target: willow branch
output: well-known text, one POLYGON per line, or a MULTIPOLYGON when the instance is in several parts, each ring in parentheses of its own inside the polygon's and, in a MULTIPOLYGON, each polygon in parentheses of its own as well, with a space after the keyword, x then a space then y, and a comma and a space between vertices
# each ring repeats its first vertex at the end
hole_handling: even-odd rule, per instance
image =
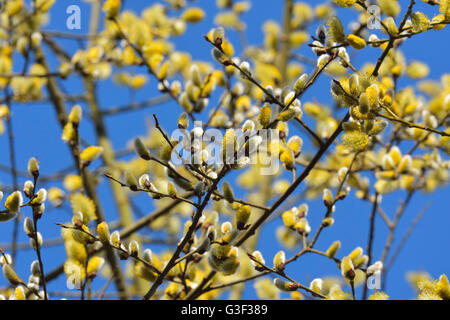
POLYGON ((213 192, 216 188, 219 182, 225 175, 228 171, 227 167, 224 166, 215 181, 210 187, 208 192, 201 203, 196 212, 192 220, 191 226, 189 228, 182 240, 177 247, 174 253, 159 277, 156 280, 149 290, 144 296, 143 299, 146 300, 150 299, 154 294, 161 283, 166 274, 172 269, 181 252, 187 243, 191 238, 193 234, 202 215, 203 211, 208 203, 211 196, 213 192))

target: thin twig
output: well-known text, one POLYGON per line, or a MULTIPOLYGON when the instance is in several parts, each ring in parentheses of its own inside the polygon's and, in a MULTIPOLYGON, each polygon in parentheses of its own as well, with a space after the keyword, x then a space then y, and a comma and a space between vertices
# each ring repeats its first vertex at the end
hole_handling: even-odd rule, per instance
MULTIPOLYGON (((374 239, 375 229, 375 221, 378 204, 378 193, 375 193, 374 199, 373 201, 371 213, 369 219, 370 220, 369 227, 369 234, 367 248, 367 252, 368 260, 367 265, 370 266, 372 261, 373 255, 372 251, 374 239)), ((364 285, 363 292, 363 300, 365 300, 366 299, 368 290, 367 285, 364 285)))
POLYGON ((217 178, 214 182, 210 187, 208 192, 199 206, 192 220, 191 226, 189 228, 182 240, 177 247, 174 253, 159 277, 155 281, 149 290, 144 296, 143 299, 146 300, 150 299, 154 294, 161 283, 163 279, 166 275, 172 268, 179 255, 193 234, 202 215, 204 209, 217 186, 219 182, 225 175, 229 169, 225 165, 219 174, 217 178))

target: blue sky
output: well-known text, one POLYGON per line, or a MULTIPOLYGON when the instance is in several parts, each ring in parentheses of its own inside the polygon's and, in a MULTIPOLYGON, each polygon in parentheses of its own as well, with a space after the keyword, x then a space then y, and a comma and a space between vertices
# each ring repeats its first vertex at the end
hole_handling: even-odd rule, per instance
MULTIPOLYGON (((405 278, 406 272, 414 270, 426 270, 435 278, 450 271, 450 257, 448 253, 450 242, 450 214, 444 199, 450 193, 447 187, 432 194, 420 194, 415 196, 400 222, 393 245, 395 247, 420 209, 427 204, 431 205, 414 231, 390 272, 387 293, 394 299, 413 298, 414 294, 405 278)), ((25 170, 28 159, 33 156, 39 157, 42 175, 51 174, 73 163, 67 147, 60 139, 61 129, 50 104, 15 104, 12 109, 17 161, 19 169, 25 170)), ((321 235, 316 248, 325 250, 331 242, 338 239, 342 241, 341 255, 349 252, 357 246, 365 247, 368 236, 370 206, 357 200, 352 192, 346 201, 341 202, 337 208, 335 225, 321 235)), ((108 117, 106 121, 107 129, 116 150, 122 149, 135 136, 146 134, 148 121, 153 113, 157 113, 162 125, 169 131, 177 128, 173 116, 182 110, 174 103, 170 102, 155 108, 108 117)), ((450 69, 447 54, 449 47, 449 27, 439 32, 431 32, 408 39, 401 47, 408 60, 426 61, 431 69, 429 78, 437 80, 450 69)), ((176 48, 190 53, 193 59, 214 62, 210 54, 210 47, 201 36, 214 27, 213 19, 217 10, 213 0, 198 0, 193 4, 202 7, 207 14, 202 23, 188 26, 187 33, 175 41, 176 48)), ((89 21, 89 7, 84 1, 59 0, 51 10, 51 21, 44 29, 83 34, 88 33, 89 21), (81 7, 81 30, 66 30, 66 7, 75 3, 81 7)), ((282 1, 257 0, 244 18, 247 25, 246 35, 251 46, 262 43, 262 24, 269 18, 280 22, 283 10, 282 1)), ((339 271, 334 264, 321 257, 309 255, 290 265, 286 271, 301 283, 307 283, 314 278, 326 276, 339 276, 339 271)), ((105 109, 129 103, 129 96, 126 89, 117 89, 110 80, 99 83, 100 106, 105 109)), ((53 223, 68 221, 70 216, 65 210, 48 210, 39 223, 45 240, 59 236, 60 230, 53 223)), ((259 245, 268 261, 281 247, 275 237, 275 228, 280 225, 280 218, 266 225, 259 245)), ((314 96, 322 103, 331 104, 332 100, 329 90, 330 79, 322 75, 317 82, 302 98, 302 102, 310 101, 314 96)), ((45 271, 49 271, 60 264, 65 256, 62 246, 44 250, 45 271)), ((374 252, 374 260, 380 257, 388 231, 381 219, 377 216, 374 252)), ((99 189, 103 207, 109 221, 115 219, 116 213, 107 184, 103 183, 99 189)), ((36 259, 32 251, 20 252, 17 260, 18 272, 25 280, 28 276, 30 262, 36 259)), ((309 219, 314 231, 323 217, 323 206, 320 200, 308 202, 310 209, 309 219)), ((353 64, 358 68, 368 61, 375 62, 380 53, 380 49, 368 48, 354 58, 353 64)), ((405 196, 405 192, 398 192, 383 198, 383 209, 392 217, 396 206, 405 196)), ((141 101, 158 95, 154 79, 149 78, 149 84, 136 94, 135 101, 141 101)), ((9 165, 9 151, 7 135, 3 134, 0 138, 0 164, 9 165)), ((82 137, 91 144, 97 143, 92 125, 87 119, 80 128, 82 137)), ((13 221, 0 224, 0 243, 8 243, 11 238, 13 221)), ((125 8, 138 12, 143 8, 158 1, 128 1, 125 8)), ((349 21, 358 17, 354 10, 340 9, 337 14, 343 19, 346 30, 349 21)), ((62 85, 73 93, 82 93, 83 88, 77 80, 62 81, 62 85)), ((418 0, 416 8, 432 17, 437 10, 418 0)), ((49 290, 65 290, 65 276, 49 284, 49 290)), ((62 40, 66 50, 75 50, 78 44, 72 40, 62 40)), ((151 212, 152 206, 151 202, 143 200, 138 204, 144 212, 151 212)), ((0 183, 11 186, 11 179, 8 174, 0 172, 0 183)), ((248 285, 244 295, 245 299, 256 298, 252 285, 248 285)), ((237 36, 229 31, 229 37, 235 45, 237 54, 241 53, 237 36)), ((402 78, 399 83, 400 87, 415 86, 415 82, 402 78)), ((313 53, 305 45, 299 52, 314 59, 313 53)), ((20 227, 20 242, 28 241, 20 227)), ((404 11, 409 1, 400 0, 404 11)), ((30 209, 25 209, 22 214, 31 215, 30 209)), ((18 184, 22 185, 26 178, 21 177, 18 184)), ((5 280, 0 276, 0 285, 5 285, 5 280)), ((57 67, 56 61, 51 60, 52 67, 57 67)), ((315 5, 318 1, 304 1, 315 5)), ((288 257, 294 254, 295 250, 287 253, 288 257)), ((103 285, 101 280, 94 288, 103 285)), ((443 158, 448 160, 448 156, 441 154, 443 158)), ((311 71, 311 67, 306 67, 307 72, 311 71)))

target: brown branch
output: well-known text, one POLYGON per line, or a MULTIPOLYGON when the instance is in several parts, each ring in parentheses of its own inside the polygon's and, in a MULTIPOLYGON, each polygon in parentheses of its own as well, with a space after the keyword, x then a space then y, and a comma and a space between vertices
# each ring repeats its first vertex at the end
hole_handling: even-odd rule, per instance
MULTIPOLYGON (((378 204, 378 193, 375 193, 374 199, 373 201, 372 208, 369 220, 370 220, 369 227, 369 234, 367 246, 367 252, 368 260, 367 265, 370 266, 372 261, 373 256, 372 251, 374 239, 375 225, 375 221, 378 204)), ((363 298, 361 299, 365 300, 367 296, 368 289, 368 285, 364 285, 363 292, 363 298)))
POLYGON ((168 101, 169 101, 170 97, 167 95, 161 95, 163 96, 148 99, 148 100, 138 103, 132 103, 128 105, 124 106, 116 106, 110 107, 107 109, 102 109, 100 112, 102 116, 106 116, 122 114, 123 113, 133 111, 139 111, 149 107, 160 105, 168 101))
POLYGON ((300 175, 294 182, 286 191, 283 195, 281 195, 268 211, 263 214, 244 234, 237 242, 235 246, 239 246, 255 233, 255 230, 277 209, 296 189, 304 180, 330 146, 342 131, 342 124, 348 120, 350 116, 348 112, 345 117, 342 119, 337 128, 331 136, 318 151, 307 167, 303 171, 300 175))
MULTIPOLYGON (((304 180, 308 176, 310 172, 318 162, 322 156, 328 149, 329 147, 342 131, 342 124, 348 120, 350 116, 348 112, 344 117, 339 124, 337 128, 331 136, 318 151, 307 167, 303 171, 300 175, 294 182, 286 191, 285 193, 278 198, 268 211, 267 211, 252 224, 237 241, 234 245, 238 247, 244 243, 248 238, 255 234, 256 231, 264 222, 296 189, 304 180)), ((202 286, 198 285, 185 299, 195 299, 199 294, 202 290, 202 286)), ((216 271, 211 271, 206 277, 205 279, 209 278, 210 279, 215 275, 216 271)))
MULTIPOLYGON (((91 180, 86 171, 81 169, 79 158, 79 151, 77 145, 70 144, 69 147, 76 167, 83 181, 84 188, 87 194, 94 202, 98 218, 98 222, 104 221, 104 215, 100 206, 96 192, 91 180)), ((46 84, 48 93, 56 110, 57 118, 63 129, 67 121, 67 113, 66 113, 64 101, 60 93, 57 83, 53 78, 49 78, 46 84)), ((122 293, 122 297, 126 299, 126 289, 124 279, 122 274, 116 257, 110 248, 107 252, 107 259, 111 266, 115 279, 118 290, 122 293)), ((48 70, 48 65, 41 47, 36 47, 35 52, 36 60, 48 70)))
POLYGON ((384 278, 386 282, 387 275, 393 264, 403 248, 412 232, 417 224, 419 223, 423 216, 431 205, 431 203, 428 203, 422 208, 414 219, 406 232, 400 241, 399 245, 397 247, 391 257, 389 261, 383 269, 384 277, 384 278))
POLYGON ((282 44, 279 59, 279 67, 281 74, 282 84, 287 82, 287 70, 288 62, 290 54, 290 42, 291 24, 293 11, 293 7, 294 1, 292 0, 284 0, 283 30, 281 42, 282 44))
POLYGON ((190 239, 197 227, 199 221, 204 209, 208 203, 210 198, 211 197, 219 182, 225 175, 229 170, 227 166, 224 166, 219 174, 217 178, 214 182, 210 187, 208 192, 199 206, 192 220, 191 226, 189 228, 182 240, 177 247, 174 253, 159 277, 155 281, 149 290, 144 296, 143 299, 146 300, 150 299, 154 294, 159 286, 166 275, 172 268, 179 255, 187 243, 190 239))
MULTIPOLYGON (((381 66, 388 54, 391 49, 393 48, 395 40, 396 40, 395 35, 393 35, 389 34, 390 38, 388 43, 385 49, 380 57, 377 61, 377 63, 372 73, 372 76, 378 76, 378 73, 381 66)), ((399 29, 399 34, 404 30, 402 30, 406 22, 408 17, 411 13, 413 7, 415 3, 415 0, 411 0, 410 4, 407 11, 400 24, 399 29)))

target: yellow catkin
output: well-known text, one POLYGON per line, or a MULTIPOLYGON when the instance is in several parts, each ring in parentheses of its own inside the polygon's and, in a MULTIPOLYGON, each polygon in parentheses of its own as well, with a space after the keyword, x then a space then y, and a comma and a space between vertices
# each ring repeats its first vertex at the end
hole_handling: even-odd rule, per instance
POLYGON ((103 7, 103 11, 105 12, 107 18, 111 19, 116 17, 120 10, 121 2, 121 0, 108 0, 104 3, 103 7))
POLYGON ((287 210, 289 211, 285 211, 282 215, 282 219, 284 224, 287 228, 293 228, 296 222, 296 220, 293 212, 291 211, 293 210, 287 210))
POLYGON ((342 141, 345 146, 352 150, 356 151, 360 151, 364 150, 367 146, 369 142, 369 137, 365 134, 363 132, 355 131, 345 133, 342 137, 342 141))
POLYGON ((292 151, 293 150, 287 149, 280 155, 280 159, 286 169, 291 171, 295 168, 294 155, 292 151))
POLYGON ((364 48, 366 45, 366 43, 364 39, 357 36, 353 34, 349 34, 347 37, 347 40, 350 45, 354 48, 359 50, 364 48))
POLYGON ((72 122, 67 122, 69 123, 66 123, 63 129, 62 135, 61 138, 64 142, 75 142, 77 137, 75 128, 74 127, 72 122))
POLYGON ((87 268, 87 272, 88 276, 92 277, 96 275, 101 267, 102 267, 104 263, 104 259, 101 257, 95 256, 91 258, 90 258, 88 262, 87 268))
POLYGON ((190 8, 185 11, 182 16, 183 20, 184 20, 190 23, 195 23, 199 22, 204 18, 205 14, 203 10, 199 8, 193 7, 195 8, 190 8))
POLYGON ((102 243, 109 243, 110 236, 109 232, 109 228, 106 222, 102 222, 97 225, 97 233, 99 238, 102 243))
POLYGON ((349 7, 353 6, 356 2, 356 0, 333 0, 333 2, 342 7, 349 7))
POLYGON ((412 23, 413 31, 418 33, 427 31, 429 24, 429 20, 428 18, 424 13, 420 12, 415 12, 410 15, 412 23))
POLYGON ((68 175, 64 178, 63 183, 63 185, 65 189, 66 189, 70 192, 76 191, 78 189, 82 186, 82 178, 78 175, 68 175))
POLYGON ((24 290, 22 286, 17 286, 19 287, 16 287, 14 292, 15 300, 26 300, 26 296, 24 290))
POLYGON ((18 191, 17 191, 8 196, 5 203, 5 207, 11 212, 17 212, 20 210, 20 206, 21 206, 23 202, 23 198, 21 193, 18 191))
POLYGON ((40 11, 45 12, 46 12, 52 7, 56 0, 36 0, 35 5, 36 8, 39 8, 40 11))
POLYGON ((258 120, 263 127, 267 127, 269 125, 271 117, 272 110, 270 105, 269 104, 265 104, 261 109, 260 113, 258 116, 258 120))
POLYGON ((236 213, 236 227, 240 230, 244 229, 244 228, 248 221, 250 216, 251 212, 250 206, 246 205, 241 205, 238 209, 236 213))
POLYGON ((389 298, 389 296, 384 292, 380 292, 378 291, 369 296, 368 300, 388 300, 389 298))
POLYGON ((222 143, 222 148, 223 158, 225 163, 230 163, 230 162, 234 157, 234 155, 237 149, 237 144, 236 135, 234 129, 228 129, 225 134, 222 143))
POLYGON ((23 7, 23 1, 21 0, 16 0, 14 1, 10 1, 6 2, 5 7, 5 9, 4 9, 8 16, 12 17, 13 16, 19 13, 23 7))
POLYGON ((406 69, 406 73, 410 78, 415 79, 419 79, 424 78, 428 75, 430 71, 428 66, 425 64, 418 61, 414 61, 410 63, 406 69))
POLYGON ((442 275, 441 275, 438 282, 436 286, 436 291, 441 298, 446 300, 450 300, 450 288, 449 281, 446 275, 444 274, 442 275))
POLYGON ((97 219, 96 212, 96 208, 94 203, 91 199, 80 193, 75 193, 70 196, 70 202, 74 213, 80 211, 83 215, 83 222, 84 224, 88 224, 91 220, 93 220, 97 219))
POLYGON ((80 156, 80 160, 87 162, 91 162, 93 161, 100 156, 103 152, 103 148, 99 146, 89 146, 81 152, 80 156))

